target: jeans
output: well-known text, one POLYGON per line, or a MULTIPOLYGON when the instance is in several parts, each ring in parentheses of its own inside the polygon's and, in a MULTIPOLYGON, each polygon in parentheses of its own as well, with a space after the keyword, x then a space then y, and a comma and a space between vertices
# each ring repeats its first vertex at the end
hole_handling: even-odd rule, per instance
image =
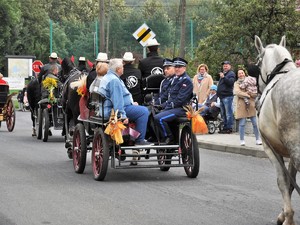
POLYGON ((138 105, 128 105, 130 106, 126 106, 125 109, 126 115, 129 119, 134 121, 136 126, 136 129, 140 134, 136 141, 141 141, 145 139, 146 132, 149 115, 149 111, 147 107, 138 105))
POLYGON ((233 105, 232 107, 233 100, 233 96, 229 96, 221 99, 220 100, 221 118, 222 117, 224 124, 224 125, 223 129, 225 130, 232 129, 233 125, 233 105))
MULTIPOLYGON (((244 140, 245 128, 246 118, 242 118, 240 119, 239 120, 239 128, 240 140, 244 140)), ((260 140, 260 137, 258 129, 256 120, 256 116, 252 117, 250 117, 251 122, 252 122, 254 134, 255 134, 256 140, 260 140)))

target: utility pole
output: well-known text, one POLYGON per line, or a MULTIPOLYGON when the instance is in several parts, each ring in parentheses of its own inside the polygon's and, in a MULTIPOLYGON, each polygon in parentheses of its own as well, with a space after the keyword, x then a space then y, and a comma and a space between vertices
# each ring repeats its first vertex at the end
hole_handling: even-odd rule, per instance
POLYGON ((107 20, 107 27, 106 42, 106 53, 109 54, 108 50, 109 42, 109 37, 110 33, 109 35, 110 29, 110 18, 111 4, 111 0, 109 0, 109 6, 107 20))
POLYGON ((186 0, 181 0, 180 2, 181 22, 181 27, 180 44, 180 49, 179 56, 183 58, 185 57, 185 38, 186 22, 185 16, 186 12, 186 0))
POLYGON ((100 13, 99 17, 100 23, 99 22, 100 26, 100 51, 103 52, 105 51, 105 30, 104 26, 105 26, 104 20, 105 10, 104 0, 99 0, 100 13))

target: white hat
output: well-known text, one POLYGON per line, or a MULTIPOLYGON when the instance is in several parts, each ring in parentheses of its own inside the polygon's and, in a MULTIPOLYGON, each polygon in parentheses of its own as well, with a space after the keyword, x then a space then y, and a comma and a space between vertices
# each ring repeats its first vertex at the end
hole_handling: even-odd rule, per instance
POLYGON ((79 57, 79 61, 86 61, 85 57, 79 57))
POLYGON ((54 52, 53 51, 49 57, 55 59, 57 59, 58 58, 57 53, 54 52))
POLYGON ((105 53, 99 52, 97 56, 97 57, 96 61, 101 62, 108 62, 109 61, 108 58, 107 53, 105 53))
POLYGON ((123 57, 123 61, 130 61, 130 62, 135 60, 135 58, 133 58, 133 54, 130 52, 125 52, 124 56, 123 57))
POLYGON ((147 42, 146 46, 148 47, 153 46, 159 46, 160 45, 154 37, 153 39, 151 39, 147 42))

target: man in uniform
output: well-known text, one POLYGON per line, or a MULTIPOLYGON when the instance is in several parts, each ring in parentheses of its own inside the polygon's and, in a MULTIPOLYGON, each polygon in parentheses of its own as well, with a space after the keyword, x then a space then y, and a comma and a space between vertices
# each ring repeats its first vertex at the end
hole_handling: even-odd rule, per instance
POLYGON ((166 144, 171 144, 175 142, 175 138, 168 124, 170 122, 174 121, 178 117, 182 117, 186 116, 186 112, 182 107, 188 104, 193 94, 193 86, 192 81, 186 72, 186 67, 188 63, 185 59, 179 57, 173 58, 173 63, 175 67, 175 75, 171 83, 171 86, 169 91, 168 98, 166 102, 162 103, 161 107, 164 110, 154 116, 155 123, 160 129, 163 138, 166 144))
POLYGON ((135 59, 133 58, 133 54, 130 52, 125 52, 124 57, 123 55, 124 70, 123 74, 121 77, 125 85, 129 91, 132 95, 133 99, 133 101, 138 103, 140 106, 143 102, 142 91, 142 86, 141 71, 138 69, 134 67, 133 63, 135 59))

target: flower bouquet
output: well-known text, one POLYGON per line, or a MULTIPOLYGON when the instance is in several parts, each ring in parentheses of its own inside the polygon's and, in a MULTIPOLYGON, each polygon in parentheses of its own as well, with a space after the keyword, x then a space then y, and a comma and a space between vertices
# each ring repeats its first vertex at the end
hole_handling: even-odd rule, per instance
POLYGON ((56 79, 48 77, 46 77, 42 82, 43 87, 49 91, 49 94, 48 99, 50 103, 55 103, 57 101, 54 95, 53 90, 58 87, 57 81, 56 79))

